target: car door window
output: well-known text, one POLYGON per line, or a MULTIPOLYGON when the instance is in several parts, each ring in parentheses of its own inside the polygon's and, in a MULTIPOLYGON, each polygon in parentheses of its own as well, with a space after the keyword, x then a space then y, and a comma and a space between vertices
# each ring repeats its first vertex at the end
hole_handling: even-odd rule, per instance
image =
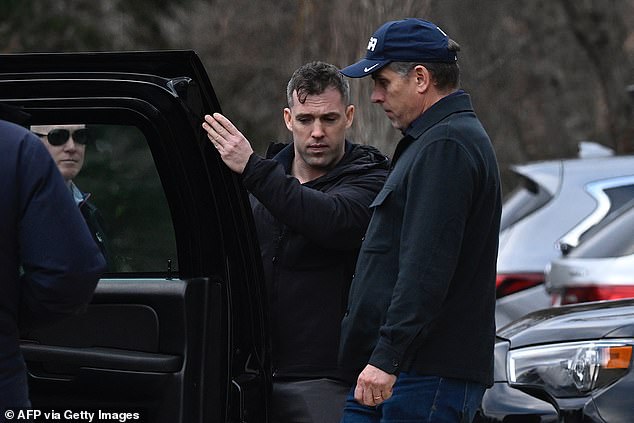
POLYGON ((634 254, 634 237, 632 237, 632 231, 634 228, 634 200, 632 199, 620 208, 620 212, 615 212, 601 224, 587 232, 587 239, 569 254, 570 257, 583 258, 611 258, 624 256, 634 254))
POLYGON ((606 218, 613 214, 618 213, 625 207, 629 207, 632 199, 634 198, 634 184, 627 184, 629 185, 618 186, 611 188, 605 189, 605 193, 608 197, 610 201, 610 209, 606 218))
POLYGON ((587 232, 607 218, 608 219, 617 214, 627 205, 629 200, 634 197, 634 176, 626 176, 616 178, 598 181, 587 184, 585 188, 588 193, 594 198, 597 204, 592 213, 559 240, 559 245, 563 246, 564 250, 577 246, 588 236, 587 232))
POLYGON ((109 269, 107 273, 169 273, 178 271, 176 243, 174 230, 167 201, 146 138, 140 129, 132 125, 88 125, 90 141, 87 147, 84 167, 75 180, 78 187, 85 193, 89 194, 88 200, 98 212, 103 221, 103 235, 107 244, 109 269))

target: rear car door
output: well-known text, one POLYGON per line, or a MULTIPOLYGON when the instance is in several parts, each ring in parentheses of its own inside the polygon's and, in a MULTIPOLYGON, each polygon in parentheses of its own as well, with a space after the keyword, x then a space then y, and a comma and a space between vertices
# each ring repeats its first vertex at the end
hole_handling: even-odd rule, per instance
POLYGON ((25 126, 85 123, 92 137, 85 148, 85 165, 73 182, 86 193, 104 228, 97 236, 107 244, 109 269, 100 282, 86 313, 22 334, 22 350, 28 367, 30 393, 34 409, 137 413, 147 422, 266 422, 269 371, 261 264, 247 195, 236 176, 226 168, 200 128, 203 114, 221 110, 203 65, 193 51, 0 55, 0 103, 14 109, 7 113, 25 126))

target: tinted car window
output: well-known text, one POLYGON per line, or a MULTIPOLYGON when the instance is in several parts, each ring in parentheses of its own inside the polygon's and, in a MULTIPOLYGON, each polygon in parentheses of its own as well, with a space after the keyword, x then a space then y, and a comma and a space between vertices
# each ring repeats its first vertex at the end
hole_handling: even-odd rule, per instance
POLYGON ((109 246, 109 273, 137 273, 178 271, 175 234, 170 213, 158 173, 145 136, 137 127, 130 125, 88 125, 91 141, 86 152, 85 166, 75 180, 77 185, 82 191, 90 193, 89 201, 96 207, 103 219, 105 236, 109 246))
POLYGON ((514 224, 545 205, 552 197, 548 192, 533 181, 527 178, 522 178, 520 184, 513 190, 504 203, 501 220, 501 231, 514 224))
POLYGON ((609 209, 607 213, 596 226, 592 228, 580 235, 579 240, 582 243, 607 224, 616 218, 628 208, 632 206, 632 199, 634 199, 634 185, 624 185, 602 190, 609 200, 609 209))
POLYGON ((634 254, 634 200, 630 200, 621 207, 619 211, 612 212, 610 217, 597 227, 592 230, 587 232, 585 241, 580 244, 577 248, 573 249, 569 255, 570 257, 585 258, 602 258, 617 257, 634 254))
POLYGON ((625 207, 628 207, 631 203, 631 201, 634 197, 634 185, 626 185, 622 186, 606 189, 605 192, 608 196, 610 200, 610 210, 608 216, 621 210, 625 207))

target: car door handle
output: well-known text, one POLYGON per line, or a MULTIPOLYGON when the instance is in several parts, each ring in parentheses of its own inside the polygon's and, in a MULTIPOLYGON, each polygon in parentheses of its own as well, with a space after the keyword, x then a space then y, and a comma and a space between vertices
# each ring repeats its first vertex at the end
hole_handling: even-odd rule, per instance
POLYGON ((36 363, 41 366, 29 366, 30 373, 37 377, 38 370, 34 367, 40 367, 49 369, 43 377, 47 377, 57 369, 64 369, 64 372, 74 374, 82 368, 91 368, 124 371, 168 373, 179 372, 184 362, 181 356, 137 351, 129 351, 117 349, 96 347, 80 348, 23 343, 21 349, 26 363, 36 363))

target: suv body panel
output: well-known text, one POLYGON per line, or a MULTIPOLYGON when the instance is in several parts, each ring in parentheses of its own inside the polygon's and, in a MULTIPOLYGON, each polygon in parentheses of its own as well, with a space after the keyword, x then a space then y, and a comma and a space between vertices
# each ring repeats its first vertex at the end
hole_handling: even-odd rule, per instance
MULTIPOLYGON (((28 367, 33 407, 129 410, 141 411, 149 422, 266 421, 268 393, 270 382, 261 262, 247 194, 236 175, 226 168, 200 128, 203 114, 221 110, 203 65, 193 51, 163 52, 75 53, 0 55, 0 103, 20 108, 29 119, 21 124, 64 123, 111 124, 134 125, 144 134, 167 202, 175 236, 177 256, 167 259, 164 268, 155 273, 112 272, 102 278, 86 313, 22 335, 23 351, 28 367), (173 260, 178 270, 171 268, 173 260)), ((147 204, 149 214, 153 205, 147 204)))

